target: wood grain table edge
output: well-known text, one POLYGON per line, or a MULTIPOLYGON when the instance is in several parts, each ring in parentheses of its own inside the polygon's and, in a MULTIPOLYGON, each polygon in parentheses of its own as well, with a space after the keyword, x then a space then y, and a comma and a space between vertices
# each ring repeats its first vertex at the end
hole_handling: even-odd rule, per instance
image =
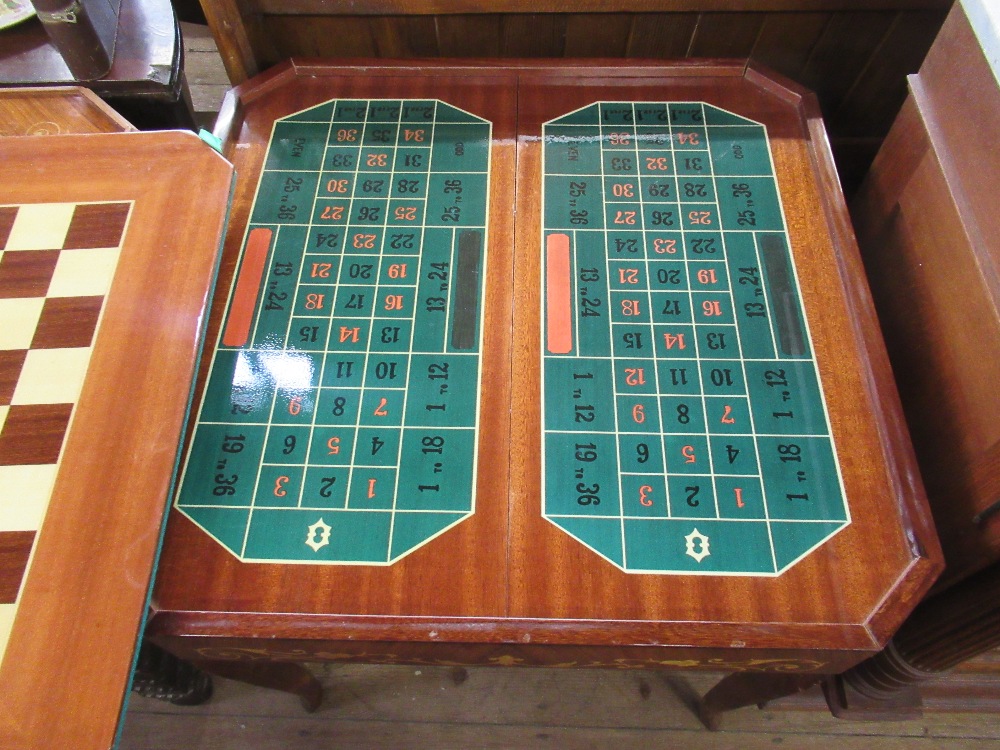
POLYGON ((845 649, 874 654, 880 647, 863 628, 835 623, 806 623, 793 625, 774 623, 629 621, 421 616, 309 615, 282 613, 161 611, 150 620, 147 633, 156 640, 190 637, 195 642, 205 638, 231 639, 235 641, 254 639, 286 639, 316 644, 335 642, 409 642, 444 651, 454 644, 479 645, 492 647, 533 645, 600 648, 604 645, 613 647, 686 648, 718 648, 721 642, 740 650, 778 649, 786 653, 812 651, 819 643, 845 642, 845 649), (750 638, 752 628, 758 638, 750 638))
MULTIPOLYGON (((88 88, 77 86, 53 86, 51 87, 34 87, 0 88, 0 111, 9 104, 22 101, 31 106, 37 106, 42 102, 53 105, 52 116, 58 118, 59 122, 49 121, 38 124, 45 125, 54 125, 58 128, 56 133, 45 131, 44 135, 67 134, 76 134, 76 130, 65 130, 73 126, 68 117, 69 110, 77 107, 85 110, 102 121, 94 125, 103 132, 136 131, 135 127, 88 88), (74 104, 74 100, 80 100, 78 104, 74 104)), ((20 135, 37 135, 42 133, 28 132, 21 134, 10 134, 3 137, 16 137, 20 135)))
POLYGON ((64 457, 22 597, 4 664, 5 720, 0 730, 6 747, 111 747, 123 705, 156 555, 197 352, 196 340, 223 232, 224 200, 202 221, 162 223, 162 217, 176 211, 185 188, 204 212, 204 195, 229 184, 232 171, 227 162, 189 133, 52 136, 0 146, 7 167, 18 164, 10 151, 16 149, 26 166, 20 173, 38 178, 34 186, 0 189, 4 201, 134 201, 133 212, 73 424, 67 436, 64 457), (163 164, 146 185, 135 178, 153 153, 163 164), (155 380, 157 373, 177 371, 182 377, 155 380), (165 324, 149 325, 173 305, 165 324), (77 156, 94 152, 81 169, 77 156), (147 356, 135 360, 134 352, 145 345, 147 356), (142 331, 156 330, 156 335, 142 340, 142 331), (108 456, 122 460, 117 467, 108 456))
POLYGON ((212 662, 354 663, 463 666, 653 669, 775 673, 839 673, 874 653, 871 649, 843 650, 763 648, 732 648, 725 656, 715 647, 601 645, 462 642, 443 642, 431 649, 424 643, 408 640, 355 640, 327 641, 289 637, 260 639, 208 635, 197 637, 171 635, 149 632, 146 638, 179 658, 197 663, 212 662))
MULTIPOLYGON (((836 246, 841 278, 857 339, 862 344, 867 357, 860 360, 866 367, 866 385, 873 402, 882 407, 872 413, 883 444, 885 461, 894 494, 893 500, 903 526, 914 559, 869 617, 867 625, 876 641, 884 645, 930 589, 944 568, 944 559, 885 345, 854 230, 847 210, 831 211, 829 201, 823 201, 823 207, 831 236, 836 246), (899 601, 893 608, 886 605, 892 598, 899 601)), ((823 190, 842 206, 846 205, 817 99, 812 93, 806 93, 803 100, 803 111, 815 146, 812 153, 823 190)))

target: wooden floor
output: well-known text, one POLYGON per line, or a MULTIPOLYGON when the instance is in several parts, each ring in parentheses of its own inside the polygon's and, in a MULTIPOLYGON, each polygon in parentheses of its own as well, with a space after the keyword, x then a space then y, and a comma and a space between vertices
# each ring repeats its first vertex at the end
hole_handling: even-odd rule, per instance
POLYGON ((305 714, 295 697, 217 679, 215 695, 207 705, 184 708, 133 696, 126 720, 121 750, 274 750, 431 748, 437 750, 484 748, 688 748, 750 750, 773 747, 854 750, 918 748, 953 749, 996 748, 1000 739, 1000 674, 960 673, 925 690, 926 710, 920 720, 889 722, 854 722, 831 717, 818 690, 777 702, 763 709, 745 708, 727 715, 719 732, 702 729, 691 707, 720 675, 697 673, 507 667, 469 668, 341 665, 314 665, 327 691, 324 703, 315 714, 305 714))
MULTIPOLYGON (((133 695, 126 718, 120 750, 274 750, 431 748, 435 750, 486 748, 694 748, 698 750, 776 748, 835 748, 841 750, 916 748, 954 749, 994 748, 1000 740, 1000 654, 990 654, 922 688, 925 709, 922 719, 890 722, 855 722, 832 718, 818 689, 759 708, 746 708, 727 715, 719 732, 703 730, 693 711, 694 701, 717 681, 721 674, 517 668, 468 668, 341 665, 312 665, 327 690, 324 703, 315 714, 305 714, 295 697, 218 679, 213 700, 200 707, 179 707, 133 695)), ((224 71, 207 30, 184 23, 188 80, 203 124, 210 124, 227 88, 224 71)))

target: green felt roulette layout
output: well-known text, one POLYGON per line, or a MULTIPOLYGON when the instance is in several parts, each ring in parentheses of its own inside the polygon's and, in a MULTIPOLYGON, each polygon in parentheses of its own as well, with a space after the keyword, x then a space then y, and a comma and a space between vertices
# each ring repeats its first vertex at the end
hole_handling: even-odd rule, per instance
POLYGON ((754 574, 779 573, 850 521, 794 271, 765 126, 703 102, 599 102, 544 124, 544 386, 544 515, 621 568, 632 571, 754 574))
POLYGON ((245 245, 176 506, 243 560, 390 564, 473 513, 479 397, 479 345, 489 169, 490 123, 439 100, 333 100, 276 121, 248 225, 245 245))
MULTIPOLYGON (((602 102, 544 124, 543 216, 545 239, 544 516, 626 571, 776 574, 850 522, 797 286, 765 126, 704 103, 602 102)), ((242 560, 390 564, 474 513, 481 306, 491 123, 438 100, 332 100, 275 121, 177 507, 242 560)))

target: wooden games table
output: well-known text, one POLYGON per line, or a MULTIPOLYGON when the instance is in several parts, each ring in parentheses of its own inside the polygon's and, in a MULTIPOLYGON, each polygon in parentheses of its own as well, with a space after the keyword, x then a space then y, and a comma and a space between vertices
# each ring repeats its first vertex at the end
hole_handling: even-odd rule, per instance
POLYGON ((0 89, 0 136, 48 135, 130 131, 135 130, 133 126, 88 89, 74 86, 51 86, 0 89))
POLYGON ((496 61, 429 63, 291 61, 234 89, 216 130, 239 173, 220 283, 209 325, 215 349, 203 362, 188 457, 169 523, 146 637, 212 671, 281 686, 316 700, 315 685, 293 663, 306 661, 702 668, 760 675, 723 683, 708 711, 760 700, 844 669, 880 648, 938 575, 940 557, 815 100, 795 85, 740 62, 591 64, 496 61))
POLYGON ((80 130, 83 134, 0 138, 0 157, 6 174, 0 189, 0 518, 0 744, 5 748, 110 748, 115 740, 144 619, 174 470, 223 232, 232 167, 193 134, 114 132, 128 128, 87 93, 45 90, 34 100, 28 92, 0 93, 0 110, 12 109, 25 123, 40 115, 59 129, 80 130), (164 223, 163 216, 180 213, 191 220, 164 223), (192 209, 192 198, 206 200, 206 211, 192 209))

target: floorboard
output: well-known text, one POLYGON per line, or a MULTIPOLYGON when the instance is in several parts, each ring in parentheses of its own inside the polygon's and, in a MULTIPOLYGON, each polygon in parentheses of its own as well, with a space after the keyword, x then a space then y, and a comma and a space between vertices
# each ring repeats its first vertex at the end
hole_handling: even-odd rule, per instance
POLYGON ((703 729, 692 710, 692 702, 719 678, 719 674, 525 668, 469 668, 344 665, 318 665, 314 668, 326 688, 325 702, 315 714, 305 714, 294 697, 217 679, 215 697, 200 707, 180 707, 134 696, 128 712, 121 749, 252 750, 334 748, 563 748, 676 747, 692 742, 701 750, 720 748, 751 750, 779 745, 797 748, 920 748, 993 748, 1000 739, 1000 718, 997 713, 927 710, 921 720, 890 722, 858 722, 833 719, 818 692, 759 709, 752 707, 730 713, 717 733, 703 729))

